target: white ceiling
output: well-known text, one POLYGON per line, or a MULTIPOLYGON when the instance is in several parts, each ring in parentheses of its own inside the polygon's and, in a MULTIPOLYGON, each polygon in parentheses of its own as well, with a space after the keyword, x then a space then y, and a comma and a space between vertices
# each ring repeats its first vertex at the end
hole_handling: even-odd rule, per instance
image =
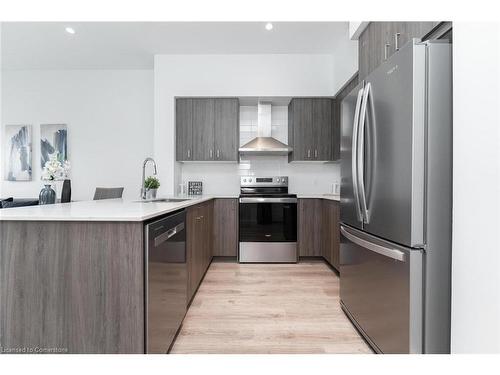
POLYGON ((348 38, 348 22, 287 22, 273 23, 274 27, 272 31, 264 30, 265 22, 72 22, 65 23, 52 22, 3 22, 2 27, 2 69, 137 69, 152 68, 155 54, 332 54, 339 40, 348 38), (74 36, 64 31, 67 26, 73 27, 76 32, 74 36))

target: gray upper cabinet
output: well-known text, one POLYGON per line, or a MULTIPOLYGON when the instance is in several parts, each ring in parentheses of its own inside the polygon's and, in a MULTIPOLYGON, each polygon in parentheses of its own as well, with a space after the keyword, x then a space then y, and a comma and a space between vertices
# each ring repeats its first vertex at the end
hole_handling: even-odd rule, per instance
POLYGON ((313 136, 312 109, 312 99, 294 98, 289 105, 291 109, 290 114, 292 121, 288 126, 292 125, 290 129, 293 135, 291 141, 289 138, 289 144, 293 147, 293 151, 289 156, 289 161, 298 160, 312 160, 313 136))
POLYGON ((237 98, 177 98, 176 103, 176 161, 238 161, 239 133, 239 102, 237 98))
POLYGON ((360 36, 358 44, 358 57, 359 79, 362 80, 377 67, 412 38, 425 38, 434 29, 439 26, 442 22, 432 21, 426 22, 370 22, 367 27, 360 36))
POLYGON ((177 99, 176 102, 176 160, 181 161, 188 160, 192 160, 193 156, 193 145, 192 141, 193 137, 193 129, 192 120, 193 106, 192 99, 177 99))
POLYGON ((215 127, 214 131, 215 137, 215 160, 220 161, 238 161, 239 133, 239 101, 235 98, 224 98, 222 99, 215 99, 215 127))
POLYGON ((314 128, 313 136, 314 136, 313 144, 315 145, 313 156, 315 160, 325 160, 327 161, 332 160, 332 153, 333 149, 332 144, 332 131, 333 127, 332 108, 332 100, 328 98, 321 98, 312 100, 312 121, 314 128))
POLYGON ((207 161, 214 160, 214 130, 215 112, 214 99, 193 99, 193 105, 193 160, 202 161, 207 161))
POLYGON ((288 116, 289 136, 288 143, 294 149, 289 156, 289 161, 327 161, 334 160, 334 143, 339 141, 332 138, 333 134, 337 134, 333 131, 334 124, 333 111, 334 111, 333 100, 329 98, 293 98, 289 105, 288 116))

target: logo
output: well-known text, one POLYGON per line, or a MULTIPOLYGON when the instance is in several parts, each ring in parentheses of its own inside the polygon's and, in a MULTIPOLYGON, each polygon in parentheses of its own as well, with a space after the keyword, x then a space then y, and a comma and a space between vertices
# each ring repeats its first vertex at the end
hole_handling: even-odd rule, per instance
POLYGON ((388 76, 389 75, 396 71, 398 69, 398 65, 395 65, 395 66, 391 68, 391 69, 387 71, 388 76))

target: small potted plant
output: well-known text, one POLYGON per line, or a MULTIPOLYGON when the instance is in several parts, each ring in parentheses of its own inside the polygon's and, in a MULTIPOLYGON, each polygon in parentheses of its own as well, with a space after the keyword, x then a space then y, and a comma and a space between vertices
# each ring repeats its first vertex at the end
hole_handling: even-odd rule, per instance
POLYGON ((156 199, 157 193, 158 188, 160 187, 160 183, 158 179, 158 178, 151 176, 147 178, 146 178, 144 182, 144 186, 146 190, 146 199, 156 199))

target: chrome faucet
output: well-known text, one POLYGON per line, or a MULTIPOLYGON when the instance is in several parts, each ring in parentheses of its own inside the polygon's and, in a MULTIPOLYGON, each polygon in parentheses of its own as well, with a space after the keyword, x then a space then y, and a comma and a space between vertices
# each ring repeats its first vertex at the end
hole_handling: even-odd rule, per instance
POLYGON ((157 174, 157 170, 156 163, 151 157, 147 157, 144 161, 143 163, 142 172, 142 176, 141 195, 141 199, 146 199, 145 177, 145 169, 148 162, 152 162, 153 164, 154 169, 153 174, 155 175, 157 174))

